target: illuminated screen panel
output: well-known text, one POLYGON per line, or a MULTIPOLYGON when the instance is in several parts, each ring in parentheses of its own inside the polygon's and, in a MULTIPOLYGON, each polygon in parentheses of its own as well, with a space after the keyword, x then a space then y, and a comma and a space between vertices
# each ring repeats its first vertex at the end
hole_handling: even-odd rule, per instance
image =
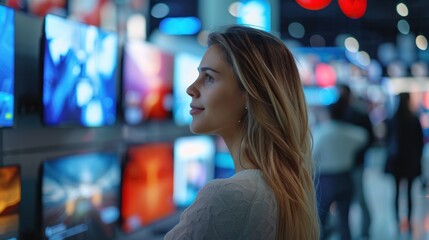
POLYGON ((198 68, 202 57, 187 53, 179 53, 175 55, 174 66, 174 75, 173 94, 174 98, 173 105, 173 117, 176 124, 180 126, 189 125, 192 120, 190 113, 191 107, 190 109, 191 97, 186 93, 186 89, 198 78, 198 68))
POLYGON ((76 19, 81 22, 83 22, 87 24, 96 26, 100 26, 102 22, 103 15, 108 9, 109 0, 90 0, 92 1, 84 0, 73 0, 71 1, 67 1, 69 17, 76 19))
POLYGON ((53 15, 45 16, 44 35, 43 80, 43 123, 50 126, 71 125, 77 125, 89 127, 95 127, 115 124, 116 116, 116 86, 117 48, 117 34, 103 31, 95 27, 72 21, 53 15))
POLYGON ((10 166, 6 166, 0 167, 0 239, 12 240, 13 239, 18 239, 19 235, 19 206, 21 199, 21 188, 20 167, 17 165, 12 165, 10 166))
POLYGON ((162 120, 171 119, 173 94, 172 90, 173 80, 173 72, 174 60, 173 56, 163 51, 156 46, 142 41, 131 41, 126 43, 124 49, 123 72, 123 85, 124 107, 125 119, 128 124, 137 124, 149 120, 162 120))
POLYGON ((46 0, 42 1, 38 0, 27 0, 28 9, 28 13, 29 12, 35 15, 43 17, 47 14, 52 13, 65 14, 66 12, 66 0, 46 0))
POLYGON ((226 152, 217 152, 215 156, 215 168, 214 177, 217 178, 228 178, 234 175, 235 173, 235 168, 234 166, 232 157, 230 153, 226 152))
POLYGON ((188 136, 177 138, 174 143, 174 195, 173 193, 174 200, 177 206, 182 207, 190 205, 195 200, 197 192, 210 180, 213 179, 213 175, 214 169, 213 164, 216 146, 213 138, 206 136, 188 136))
POLYGON ((0 5, 0 26, 2 30, 0 32, 0 102, 0 127, 9 127, 13 126, 14 122, 14 84, 15 78, 14 73, 15 45, 14 43, 15 39, 14 10, 0 5))
POLYGON ((122 229, 126 232, 131 232, 137 230, 162 219, 174 213, 176 209, 173 199, 173 145, 166 143, 152 143, 148 144, 135 146, 128 148, 127 161, 123 172, 122 189, 122 207, 121 211, 122 221, 122 229))
POLYGON ((331 47, 321 48, 295 48, 291 49, 295 57, 300 75, 303 85, 307 86, 330 87, 335 86, 336 83, 344 82, 348 82, 351 75, 353 66, 347 58, 345 50, 342 48, 331 47))
POLYGON ((119 218, 119 201, 121 172, 120 167, 120 160, 118 155, 107 153, 89 153, 87 154, 68 156, 50 160, 43 162, 42 167, 41 197, 42 209, 42 229, 43 239, 112 239, 115 235, 116 224, 119 218))
POLYGON ((217 137, 216 140, 216 151, 214 161, 214 178, 228 178, 234 175, 235 173, 235 168, 234 164, 233 159, 224 141, 221 137, 217 137))

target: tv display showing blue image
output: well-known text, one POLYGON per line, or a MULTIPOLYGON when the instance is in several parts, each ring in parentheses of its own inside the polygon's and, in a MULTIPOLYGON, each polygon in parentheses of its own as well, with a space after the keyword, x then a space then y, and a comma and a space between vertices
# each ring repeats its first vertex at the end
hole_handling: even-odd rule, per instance
POLYGON ((186 89, 198 78, 198 68, 202 57, 188 53, 183 52, 175 54, 174 65, 174 72, 173 95, 174 100, 173 103, 173 117, 174 121, 177 125, 182 126, 188 125, 192 122, 192 117, 190 114, 190 109, 191 97, 186 93, 186 89))
POLYGON ((115 124, 116 116, 116 79, 118 40, 116 33, 104 31, 96 27, 73 21, 55 15, 49 14, 45 16, 44 29, 43 86, 43 123, 50 126, 69 125, 78 125, 88 127, 95 127, 115 124))
POLYGON ((235 169, 232 157, 230 153, 226 152, 217 152, 215 155, 214 165, 215 167, 215 173, 214 177, 218 179, 228 178, 234 175, 235 173, 235 169))
POLYGON ((178 207, 185 207, 191 204, 195 199, 198 192, 208 181, 213 179, 214 168, 214 164, 213 164, 216 147, 214 140, 212 137, 204 135, 200 135, 196 136, 185 136, 177 138, 174 142, 174 171, 173 200, 178 207))
POLYGON ((14 72, 15 47, 14 42, 15 38, 14 11, 13 9, 6 7, 0 5, 0 28, 2 29, 0 32, 0 102, 0 127, 9 127, 13 126, 14 120, 14 79, 15 81, 14 72))
POLYGON ((41 188, 41 204, 42 239, 114 239, 116 226, 119 219, 120 213, 119 206, 120 184, 121 179, 120 158, 117 154, 111 153, 85 153, 87 154, 72 155, 44 161, 42 165, 41 188))
POLYGON ((218 136, 215 141, 216 143, 216 151, 214 159, 214 178, 219 179, 232 177, 235 173, 235 169, 234 162, 232 156, 229 151, 227 146, 222 138, 218 136))

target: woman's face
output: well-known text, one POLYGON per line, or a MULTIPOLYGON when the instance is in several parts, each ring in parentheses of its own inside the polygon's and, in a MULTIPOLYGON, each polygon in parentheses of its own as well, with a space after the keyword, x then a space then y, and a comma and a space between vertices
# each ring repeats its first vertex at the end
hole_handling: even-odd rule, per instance
POLYGON ((245 92, 239 88, 238 84, 234 76, 232 67, 227 63, 224 52, 218 45, 212 45, 206 52, 202 59, 198 70, 199 74, 198 78, 188 87, 187 92, 192 98, 191 107, 192 122, 190 127, 192 132, 197 133, 223 135, 232 133, 239 128, 239 122, 243 117, 245 113, 245 92))

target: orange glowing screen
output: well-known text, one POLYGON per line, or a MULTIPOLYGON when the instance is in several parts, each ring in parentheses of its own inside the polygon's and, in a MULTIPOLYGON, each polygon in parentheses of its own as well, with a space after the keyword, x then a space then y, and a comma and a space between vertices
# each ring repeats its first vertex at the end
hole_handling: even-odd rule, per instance
POLYGON ((0 239, 7 239, 19 236, 18 235, 19 227, 19 206, 21 199, 21 190, 20 169, 18 165, 14 165, 12 166, 8 166, 0 167, 0 239))
POLYGON ((130 147, 128 150, 128 158, 124 169, 122 187, 122 207, 121 211, 122 217, 122 229, 126 232, 131 232, 155 222, 172 214, 176 209, 173 200, 173 149, 171 144, 165 143, 154 143, 130 147))

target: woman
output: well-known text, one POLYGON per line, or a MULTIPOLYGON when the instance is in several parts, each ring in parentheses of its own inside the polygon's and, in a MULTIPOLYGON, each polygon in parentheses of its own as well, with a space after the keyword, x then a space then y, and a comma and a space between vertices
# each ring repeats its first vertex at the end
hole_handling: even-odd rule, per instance
POLYGON ((293 56, 281 40, 266 32, 245 26, 231 26, 223 32, 214 32, 209 35, 209 46, 199 66, 199 77, 188 87, 187 92, 192 98, 191 108, 192 122, 190 128, 193 133, 218 135, 223 138, 233 158, 236 174, 230 178, 214 180, 205 185, 200 191, 194 203, 184 211, 178 224, 166 235, 164 239, 296 239, 315 240, 319 238, 319 228, 314 186, 311 153, 311 142, 306 105, 299 75, 293 56))

